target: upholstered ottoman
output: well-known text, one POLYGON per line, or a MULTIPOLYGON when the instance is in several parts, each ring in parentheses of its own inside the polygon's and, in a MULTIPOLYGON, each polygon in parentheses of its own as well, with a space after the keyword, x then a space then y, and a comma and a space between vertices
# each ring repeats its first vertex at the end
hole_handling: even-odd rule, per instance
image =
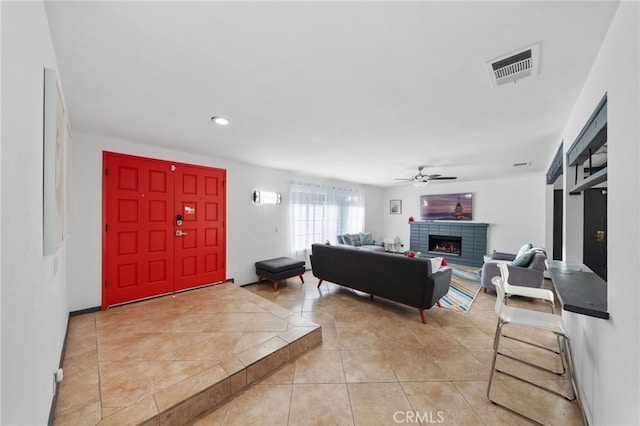
POLYGON ((286 257, 280 257, 261 261, 255 263, 256 270, 256 274, 259 277, 258 284, 264 279, 272 281, 274 286, 274 291, 278 291, 278 281, 298 275, 304 284, 303 274, 305 273, 305 262, 303 261, 286 257))

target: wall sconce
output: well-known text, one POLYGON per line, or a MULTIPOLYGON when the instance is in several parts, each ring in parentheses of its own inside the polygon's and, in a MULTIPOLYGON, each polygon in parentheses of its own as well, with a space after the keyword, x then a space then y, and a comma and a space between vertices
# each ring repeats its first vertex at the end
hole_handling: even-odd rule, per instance
POLYGON ((281 194, 278 192, 274 192, 254 190, 253 195, 253 199, 254 203, 259 204, 281 204, 281 194))

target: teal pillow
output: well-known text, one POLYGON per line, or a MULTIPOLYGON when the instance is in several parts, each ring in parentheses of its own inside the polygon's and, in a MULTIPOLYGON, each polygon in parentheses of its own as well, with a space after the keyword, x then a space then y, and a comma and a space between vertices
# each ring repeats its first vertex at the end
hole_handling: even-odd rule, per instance
POLYGON ((345 234, 342 236, 344 243, 344 244, 349 245, 354 245, 354 243, 351 235, 349 234, 345 234))
POLYGON ((364 245, 373 245, 374 243, 371 233, 360 233, 361 244, 364 245))
POLYGON ((533 248, 531 243, 526 243, 528 244, 524 244, 519 250, 517 254, 517 256, 519 256, 523 254, 527 251, 533 248))
POLYGON ((536 250, 529 249, 522 253, 517 256, 511 263, 511 265, 516 266, 523 267, 527 267, 533 258, 533 257, 536 252, 536 250))

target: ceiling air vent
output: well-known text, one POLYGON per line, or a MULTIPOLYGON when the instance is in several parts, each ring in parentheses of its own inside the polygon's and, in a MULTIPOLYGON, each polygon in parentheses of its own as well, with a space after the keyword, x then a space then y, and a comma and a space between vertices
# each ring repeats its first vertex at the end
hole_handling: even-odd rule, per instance
POLYGON ((496 87, 507 83, 514 82, 523 78, 537 74, 538 70, 539 45, 532 46, 487 62, 487 69, 492 87, 496 87))

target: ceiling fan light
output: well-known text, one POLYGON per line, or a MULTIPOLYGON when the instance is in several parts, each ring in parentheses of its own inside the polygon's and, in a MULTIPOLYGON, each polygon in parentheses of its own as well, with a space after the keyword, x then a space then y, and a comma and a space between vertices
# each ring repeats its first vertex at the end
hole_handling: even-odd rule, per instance
POLYGON ((225 126, 229 124, 230 122, 227 118, 223 117, 215 116, 211 117, 211 118, 214 123, 221 126, 225 126))
POLYGON ((428 184, 428 181, 422 180, 417 180, 413 182, 414 186, 418 187, 416 188, 421 188, 427 184, 428 184))

